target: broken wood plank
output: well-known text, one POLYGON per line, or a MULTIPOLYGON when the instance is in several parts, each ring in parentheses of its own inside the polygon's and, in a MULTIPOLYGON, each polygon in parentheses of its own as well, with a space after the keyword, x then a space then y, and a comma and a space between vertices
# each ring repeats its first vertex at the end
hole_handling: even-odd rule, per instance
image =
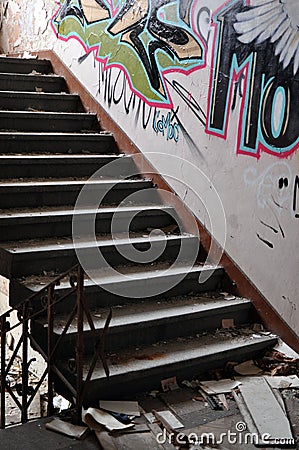
POLYGON ((134 401, 114 401, 100 400, 99 403, 100 408, 105 410, 130 416, 140 416, 140 408, 139 410, 138 402, 134 401))
POLYGON ((250 382, 242 384, 239 388, 246 405, 260 436, 266 441, 265 437, 268 436, 268 442, 288 439, 292 440, 293 438, 291 428, 288 420, 270 387, 264 378, 259 377, 257 378, 252 378, 250 382))

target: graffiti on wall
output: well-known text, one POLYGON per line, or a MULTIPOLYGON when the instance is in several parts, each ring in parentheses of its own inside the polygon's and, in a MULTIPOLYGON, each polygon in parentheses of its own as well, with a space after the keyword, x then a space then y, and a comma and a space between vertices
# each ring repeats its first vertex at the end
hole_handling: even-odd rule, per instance
MULTIPOLYGON (((58 36, 62 39, 77 38, 88 52, 94 49, 97 59, 103 62, 104 71, 111 67, 118 67, 125 75, 129 90, 150 107, 177 110, 179 105, 174 105, 171 98, 175 91, 186 105, 191 97, 198 105, 198 94, 195 89, 184 88, 182 98, 181 79, 175 79, 174 72, 189 74, 206 66, 207 46, 211 46, 211 58, 210 79, 207 95, 207 107, 194 111, 199 116, 200 126, 204 123, 205 132, 226 140, 232 117, 238 121, 236 132, 236 152, 256 157, 263 151, 279 157, 287 157, 296 151, 299 145, 299 137, 297 124, 299 108, 299 27, 298 0, 229 0, 213 13, 198 0, 61 0, 61 5, 53 20, 53 25, 58 36), (201 21, 202 17, 208 25, 208 34, 201 21), (213 39, 209 39, 213 29, 213 39)), ((160 119, 156 116, 153 127, 157 135, 167 135, 168 140, 178 142, 176 129, 165 125, 170 116, 162 110, 160 119)))
POLYGON ((237 152, 259 157, 260 150, 282 157, 288 156, 298 148, 299 138, 298 130, 299 96, 299 20, 297 0, 266 0, 229 1, 213 15, 213 24, 215 31, 215 37, 213 53, 213 67, 211 71, 207 132, 221 137, 226 138, 231 112, 234 106, 232 101, 237 83, 243 78, 237 140, 237 152))
POLYGON ((96 50, 96 57, 108 67, 120 67, 125 73, 131 90, 151 106, 172 107, 171 99, 165 82, 164 75, 170 72, 181 72, 187 74, 204 66, 205 62, 205 43, 204 38, 194 31, 192 10, 194 0, 63 0, 51 23, 60 39, 76 38, 82 43, 86 51, 96 50))
POLYGON ((271 164, 263 171, 258 174, 257 166, 249 166, 244 173, 244 182, 246 187, 255 188, 257 195, 256 199, 258 208, 257 212, 258 228, 256 236, 262 243, 272 249, 275 247, 275 243, 280 239, 285 239, 286 235, 282 221, 285 215, 294 219, 299 219, 299 175, 292 172, 290 164, 286 161, 279 161, 271 164))

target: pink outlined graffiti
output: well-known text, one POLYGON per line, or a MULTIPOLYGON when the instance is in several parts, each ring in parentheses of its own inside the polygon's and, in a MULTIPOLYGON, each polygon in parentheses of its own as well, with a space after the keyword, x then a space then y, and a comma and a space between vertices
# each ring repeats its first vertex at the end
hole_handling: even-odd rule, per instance
MULTIPOLYGON (((80 42, 86 53, 95 51, 95 59, 104 65, 104 70, 115 67, 124 71, 130 90, 138 97, 151 106, 168 109, 173 108, 173 103, 164 77, 170 73, 181 73, 188 75, 206 65, 206 43, 202 36, 193 28, 192 11, 194 4, 194 0, 175 1, 171 0, 143 0, 147 7, 140 13, 140 17, 137 22, 131 25, 126 17, 134 6, 135 0, 126 1, 119 7, 111 8, 112 2, 105 4, 110 12, 110 17, 97 22, 105 23, 105 33, 113 38, 119 47, 125 46, 134 50, 145 72, 148 83, 154 95, 150 99, 141 89, 137 89, 131 74, 137 67, 129 61, 120 63, 111 59, 111 55, 102 53, 102 44, 89 45, 82 37, 72 32, 66 35, 60 32, 59 25, 70 16, 75 17, 80 13, 80 22, 85 28, 91 25, 91 21, 87 22, 85 11, 77 7, 82 7, 82 0, 66 0, 58 9, 52 19, 52 27, 58 38, 63 41, 74 39, 80 42), (170 4, 176 3, 178 11, 178 23, 165 20, 165 13, 162 8, 170 4), (172 63, 168 63, 168 67, 162 67, 157 57, 158 52, 167 56, 172 63), (145 32, 150 38, 146 49, 140 37, 145 32), (65 14, 66 4, 72 8, 65 14), (186 5, 182 10, 181 4, 186 5)), ((99 2, 103 0, 93 0, 99 2)))
MULTIPOLYGON (((280 41, 283 29, 289 25, 290 17, 283 11, 275 11, 275 1, 271 17, 271 1, 268 6, 270 23, 266 23, 264 28, 258 23, 265 20, 265 6, 253 7, 250 1, 231 0, 226 2, 214 12, 212 19, 212 26, 214 30, 214 39, 212 53, 212 64, 210 76, 206 133, 226 139, 232 107, 232 98, 236 84, 242 84, 242 92, 240 101, 236 145, 237 154, 251 155, 259 159, 261 151, 281 158, 288 157, 296 152, 299 146, 299 138, 296 124, 298 120, 299 102, 297 93, 299 86, 298 68, 296 64, 296 54, 299 62, 299 47, 286 47, 285 51, 280 53, 280 41), (278 131, 274 132, 274 108, 279 94, 282 102, 278 131), (275 24, 272 32, 271 24, 275 24), (285 27, 280 30, 281 24, 285 27)), ((288 39, 294 42, 299 42, 299 31, 295 30, 294 35, 290 35, 288 39)))

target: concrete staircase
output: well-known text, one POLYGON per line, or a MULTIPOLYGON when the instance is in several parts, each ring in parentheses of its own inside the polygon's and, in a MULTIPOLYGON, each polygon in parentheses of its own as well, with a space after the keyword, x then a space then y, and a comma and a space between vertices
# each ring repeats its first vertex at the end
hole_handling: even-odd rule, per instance
MULTIPOLYGON (((97 333, 102 331, 109 307, 114 310, 106 343, 107 360, 110 370, 110 380, 106 379, 101 363, 96 368, 85 400, 91 404, 98 398, 112 398, 158 387, 161 379, 176 375, 179 380, 225 365, 230 360, 240 361, 256 356, 277 341, 274 337, 253 333, 249 325, 257 317, 250 300, 238 297, 237 292, 221 267, 210 264, 204 266, 205 252, 199 247, 197 260, 192 269, 188 270, 188 261, 176 267, 171 267, 182 246, 192 249, 198 245, 198 238, 184 232, 178 232, 175 226, 180 220, 172 206, 163 205, 150 180, 128 175, 135 171, 132 157, 123 155, 117 148, 112 134, 102 131, 95 115, 85 113, 78 96, 68 94, 65 80, 52 74, 51 64, 47 61, 0 57, 0 163, 1 171, 0 196, 0 274, 10 279, 10 304, 15 305, 43 287, 59 274, 71 268, 77 261, 72 238, 72 219, 76 198, 89 177, 99 168, 106 167, 105 176, 92 181, 99 192, 106 192, 101 205, 96 210, 91 206, 75 211, 83 221, 95 213, 96 242, 86 237, 79 244, 87 253, 97 247, 118 273, 107 276, 104 268, 98 267, 96 278, 85 280, 85 297, 95 319, 97 333), (126 248, 133 244, 140 253, 153 246, 165 245, 164 251, 151 263, 134 262, 125 256, 126 248), (131 194, 148 190, 149 195, 118 208, 121 201, 131 194), (222 319, 233 319, 235 326, 232 330, 222 330, 222 319), (198 283, 198 277, 204 271, 211 275, 204 283, 198 283), (116 223, 117 236, 111 236, 111 219, 116 223), (161 286, 161 294, 149 295, 153 287, 161 286), (224 288, 236 294, 226 297, 221 293, 224 288), (130 221, 130 239, 125 233, 125 226, 130 221), (117 160, 118 173, 109 167, 117 160), (167 288, 168 281, 179 279, 171 288, 167 288), (150 233, 154 229, 164 230, 164 233, 150 233), (122 295, 112 292, 115 286, 122 295)), ((57 363, 67 379, 75 386, 76 380, 71 366, 75 353, 76 333, 71 328, 64 338, 57 363)), ((31 333, 42 348, 47 346, 46 317, 42 314, 31 321, 31 333)), ((68 312, 72 309, 73 300, 60 304, 55 317, 54 340, 61 334, 68 312)), ((84 357, 87 364, 94 352, 94 338, 86 323, 84 337, 84 357)), ((68 287, 63 281, 57 289, 61 293, 68 287)))

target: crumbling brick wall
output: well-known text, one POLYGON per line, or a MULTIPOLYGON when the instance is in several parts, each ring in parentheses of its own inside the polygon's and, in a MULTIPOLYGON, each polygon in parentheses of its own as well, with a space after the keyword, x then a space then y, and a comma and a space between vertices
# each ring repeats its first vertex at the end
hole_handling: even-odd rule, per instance
POLYGON ((57 4, 55 0, 0 0, 1 11, 0 16, 1 29, 0 34, 0 49, 2 53, 13 53, 27 51, 37 51, 52 48, 53 44, 55 40, 55 36, 50 26, 51 18, 57 8, 57 4))

